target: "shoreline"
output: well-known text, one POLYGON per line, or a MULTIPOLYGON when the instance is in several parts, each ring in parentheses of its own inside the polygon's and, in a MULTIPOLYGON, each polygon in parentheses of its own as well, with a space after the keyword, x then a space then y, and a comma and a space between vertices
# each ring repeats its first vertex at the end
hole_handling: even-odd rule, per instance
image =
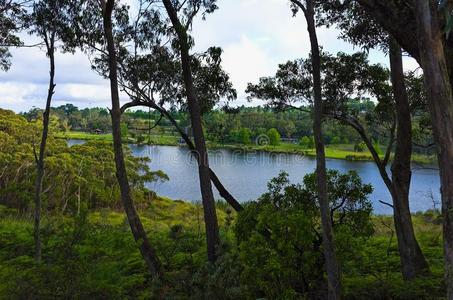
MULTIPOLYGON (((280 154, 297 154, 312 157, 316 157, 316 153, 315 149, 305 149, 297 144, 283 143, 277 146, 244 145, 240 144, 220 144, 208 141, 207 142, 208 149, 238 150, 246 152, 260 151, 269 153, 280 154)), ((368 151, 358 152, 336 148, 331 145, 326 145, 325 150, 326 158, 333 159, 337 159, 349 161, 374 161, 371 155, 368 151)), ((62 133, 60 132, 56 134, 54 138, 70 140, 87 140, 112 141, 111 134, 95 134, 83 132, 72 132, 62 133)), ((163 136, 153 135, 151 139, 151 143, 137 143, 136 139, 129 138, 127 142, 129 144, 142 145, 175 146, 187 146, 184 144, 180 144, 178 136, 163 136)), ((428 156, 420 154, 413 154, 411 159, 412 163, 428 166, 435 166, 437 163, 435 156, 428 156)), ((389 160, 392 161, 392 156, 389 160)))

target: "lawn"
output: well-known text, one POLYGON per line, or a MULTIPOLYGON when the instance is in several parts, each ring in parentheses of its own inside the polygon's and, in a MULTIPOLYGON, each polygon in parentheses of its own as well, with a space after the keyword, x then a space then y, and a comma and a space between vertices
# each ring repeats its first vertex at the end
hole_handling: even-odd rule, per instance
MULTIPOLYGON (((297 144, 291 143, 283 143, 283 142, 276 146, 263 145, 263 146, 252 144, 247 145, 239 144, 220 144, 208 142, 208 148, 221 148, 234 150, 238 149, 246 151, 263 151, 275 153, 292 153, 305 155, 315 157, 316 153, 315 149, 308 149, 297 144)), ((359 161, 371 161, 372 157, 370 151, 356 152, 354 150, 354 145, 350 144, 339 144, 337 145, 326 145, 325 152, 327 158, 340 159, 359 161)), ((112 136, 110 133, 106 134, 95 134, 84 132, 78 132, 70 131, 68 132, 60 132, 56 134, 56 138, 87 140, 97 140, 112 141, 112 136)), ((144 136, 144 143, 154 145, 162 145, 177 146, 179 143, 179 137, 170 135, 152 135, 150 136, 144 136)), ((435 164, 436 160, 436 156, 430 156, 419 154, 413 154, 412 159, 413 162, 423 164, 435 164)), ((137 143, 136 139, 129 137, 129 143, 137 143)))

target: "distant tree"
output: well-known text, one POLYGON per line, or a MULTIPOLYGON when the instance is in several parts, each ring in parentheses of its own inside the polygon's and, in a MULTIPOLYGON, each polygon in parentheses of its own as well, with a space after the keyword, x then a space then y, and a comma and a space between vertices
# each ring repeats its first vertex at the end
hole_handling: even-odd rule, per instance
POLYGON ((126 141, 128 139, 129 133, 128 126, 125 122, 121 123, 120 127, 122 139, 123 137, 126 141))
POLYGON ((142 144, 145 140, 145 137, 140 133, 139 133, 136 138, 136 140, 138 144, 142 144))
POLYGON ((279 132, 274 128, 272 128, 268 130, 266 134, 269 140, 269 144, 273 146, 276 146, 280 144, 281 137, 279 132))
POLYGON ((251 133, 250 129, 246 128, 242 128, 239 132, 239 138, 241 143, 247 145, 251 143, 251 133))
POLYGON ((296 128, 294 122, 290 121, 287 121, 284 127, 284 131, 287 138, 291 138, 294 133, 296 132, 296 128))
POLYGON ((330 143, 334 145, 340 144, 341 142, 341 138, 337 136, 334 136, 331 141, 330 143))
POLYGON ((365 143, 361 141, 361 142, 355 144, 354 147, 354 151, 357 152, 364 152, 366 149, 366 145, 365 143))
POLYGON ((315 144, 312 142, 312 138, 313 137, 303 136, 300 141, 299 143, 302 147, 307 148, 313 148, 311 147, 315 144))

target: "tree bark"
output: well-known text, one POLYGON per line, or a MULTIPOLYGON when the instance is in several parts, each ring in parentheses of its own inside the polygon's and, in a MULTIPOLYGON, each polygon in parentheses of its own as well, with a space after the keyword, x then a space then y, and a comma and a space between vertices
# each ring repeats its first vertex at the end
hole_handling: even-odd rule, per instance
POLYGON ((400 257, 403 278, 407 280, 413 279, 418 276, 429 272, 429 267, 423 255, 414 233, 409 204, 409 194, 411 179, 412 130, 410 107, 405 85, 402 58, 402 52, 398 43, 392 37, 389 44, 389 50, 392 86, 395 102, 397 125, 395 156, 391 167, 392 173, 392 188, 391 192, 393 200, 394 220, 398 242, 398 246, 400 257))
POLYGON ((189 44, 186 30, 179 21, 176 10, 170 0, 163 0, 164 5, 178 37, 181 59, 184 83, 185 83, 186 93, 194 138, 199 172, 199 177, 204 213, 206 232, 208 259, 211 263, 215 261, 217 257, 217 249, 220 243, 219 231, 214 198, 211 184, 209 162, 202 126, 201 111, 197 96, 195 90, 191 68, 191 62, 189 52, 189 44))
POLYGON ((111 93, 112 107, 111 113, 113 144, 115 157, 116 171, 116 175, 119 185, 121 194, 121 198, 134 238, 138 245, 141 253, 152 276, 157 277, 161 275, 160 263, 149 241, 133 202, 129 185, 122 146, 121 131, 120 125, 121 121, 121 114, 117 75, 117 60, 114 40, 113 36, 112 17, 111 17, 114 5, 114 0, 108 0, 102 2, 104 32, 107 43, 110 86, 111 93))
POLYGON ((314 107, 314 115, 313 128, 316 151, 316 160, 317 164, 316 169, 317 178, 318 198, 321 212, 322 236, 327 275, 328 281, 328 299, 341 299, 341 282, 339 266, 336 256, 333 238, 332 225, 330 215, 329 202, 327 188, 327 177, 325 153, 322 131, 323 105, 322 100, 321 71, 321 64, 319 46, 316 31, 314 5, 313 0, 306 0, 307 7, 303 10, 307 23, 307 28, 309 33, 311 48, 311 56, 313 71, 314 107))
POLYGON ((45 109, 43 115, 43 127, 39 152, 38 156, 35 151, 35 157, 37 169, 37 175, 35 181, 35 200, 34 223, 34 233, 35 255, 35 260, 40 263, 41 259, 41 239, 40 234, 41 212, 41 196, 44 173, 44 162, 47 140, 49 128, 50 118, 51 103, 54 92, 55 85, 54 81, 55 73, 55 56, 54 58, 55 50, 55 35, 53 32, 49 38, 46 34, 45 40, 50 67, 49 78, 49 85, 45 109))
POLYGON ((421 65, 424 72, 425 88, 426 88, 434 136, 438 151, 438 160, 440 171, 441 189, 443 224, 445 274, 447 286, 447 295, 448 299, 453 299, 453 102, 451 82, 448 72, 441 31, 436 7, 437 1, 415 0, 415 10, 421 65))

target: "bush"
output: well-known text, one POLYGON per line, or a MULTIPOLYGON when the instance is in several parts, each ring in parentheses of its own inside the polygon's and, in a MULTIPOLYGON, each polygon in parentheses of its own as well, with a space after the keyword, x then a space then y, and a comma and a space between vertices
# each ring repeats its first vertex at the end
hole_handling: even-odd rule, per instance
POLYGON ((273 146, 276 146, 280 144, 281 137, 279 133, 276 128, 272 128, 267 131, 267 135, 269 139, 269 144, 273 146))
POLYGON ((304 148, 309 149, 313 149, 315 144, 314 143, 314 139, 313 137, 303 136, 300 141, 299 144, 304 148))
MULTIPOLYGON (((315 173, 305 176, 303 185, 290 184, 287 173, 282 173, 268 184, 269 191, 254 202, 249 203, 244 211, 239 214, 235 230, 239 248, 239 257, 244 269, 241 275, 242 281, 247 283, 244 292, 251 298, 282 298, 287 299, 308 297, 312 298, 325 297, 325 281, 323 261, 319 209, 317 201, 315 173)), ((341 261, 354 255, 359 247, 358 239, 372 235, 373 231, 370 219, 371 205, 367 197, 372 191, 371 186, 362 184, 359 176, 354 172, 341 174, 336 171, 328 171, 329 197, 336 239, 337 251, 341 261)))
POLYGON ((330 144, 337 145, 335 144, 340 144, 341 142, 341 141, 340 137, 336 136, 334 136, 330 142, 330 144))
POLYGON ((359 142, 354 145, 354 151, 357 152, 364 152, 367 148, 366 144, 363 142, 359 142))

